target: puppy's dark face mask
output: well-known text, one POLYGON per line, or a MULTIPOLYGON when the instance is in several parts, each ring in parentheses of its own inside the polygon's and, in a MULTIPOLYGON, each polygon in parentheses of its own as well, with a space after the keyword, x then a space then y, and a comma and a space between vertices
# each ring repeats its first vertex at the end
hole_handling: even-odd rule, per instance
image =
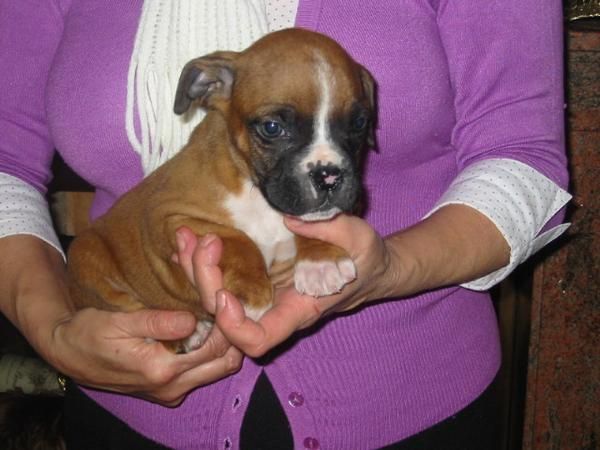
POLYGON ((357 103, 348 111, 331 117, 304 114, 292 106, 276 107, 273 111, 249 120, 248 129, 253 153, 261 155, 252 161, 258 185, 265 198, 273 207, 284 213, 310 220, 328 219, 338 213, 352 211, 358 200, 361 191, 360 168, 361 154, 367 143, 371 118, 368 110, 357 103))
POLYGON ((187 65, 182 74, 175 105, 176 112, 183 113, 195 98, 206 108, 218 110, 224 115, 240 161, 244 161, 249 176, 271 206, 283 213, 300 217, 305 220, 323 220, 342 212, 350 212, 355 208, 361 193, 360 164, 365 149, 373 146, 374 108, 374 82, 369 73, 350 58, 342 48, 329 38, 313 34, 294 39, 294 34, 287 33, 284 39, 268 36, 241 53, 222 52, 194 60, 187 65))

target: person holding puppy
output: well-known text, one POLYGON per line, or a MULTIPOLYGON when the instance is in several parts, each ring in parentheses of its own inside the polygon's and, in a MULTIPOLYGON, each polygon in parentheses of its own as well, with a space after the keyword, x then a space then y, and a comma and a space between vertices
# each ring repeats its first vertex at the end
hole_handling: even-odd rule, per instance
POLYGON ((64 0, 24 3, 0 2, 1 64, 0 141, 0 303, 3 313, 18 327, 41 356, 74 381, 66 393, 67 443, 74 448, 373 448, 492 449, 496 443, 493 383, 500 361, 497 325, 487 290, 508 275, 521 261, 565 230, 563 209, 568 199, 563 130, 561 2, 540 5, 535 0, 502 2, 483 9, 474 1, 426 0, 367 2, 297 1, 137 1, 122 3, 64 0), (377 146, 365 160, 365 208, 362 217, 340 215, 329 221, 309 223, 290 218, 285 221, 291 232, 339 245, 352 257, 358 276, 338 294, 318 298, 302 295, 283 282, 272 308, 256 321, 245 316, 239 300, 222 288, 222 241, 211 233, 198 240, 186 227, 177 231, 178 261, 208 310, 216 314, 216 324, 202 348, 183 355, 172 354, 154 340, 179 340, 193 333, 196 319, 186 312, 146 310, 119 314, 87 308, 75 313, 69 309, 63 259, 43 197, 54 146, 74 169, 97 188, 91 217, 98 218, 122 195, 179 150, 200 118, 172 119, 173 81, 186 60, 217 49, 241 50, 268 31, 293 25, 330 35, 374 75, 378 88, 377 146))

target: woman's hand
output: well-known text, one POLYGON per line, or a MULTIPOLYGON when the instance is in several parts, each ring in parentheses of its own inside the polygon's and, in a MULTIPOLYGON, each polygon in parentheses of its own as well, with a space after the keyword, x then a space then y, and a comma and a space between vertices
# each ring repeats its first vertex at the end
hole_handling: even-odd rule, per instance
MULTIPOLYGON (((25 235, 0 238, 1 255, 13 255, 12 259, 0 258, 0 304, 2 311, 24 335, 40 355, 57 369, 80 384, 96 388, 135 395, 162 404, 171 406, 179 404, 187 393, 196 387, 210 383, 237 371, 241 365, 242 355, 227 340, 217 327, 213 329, 204 346, 196 351, 183 355, 176 355, 166 350, 157 340, 170 340, 185 338, 195 330, 196 318, 188 312, 145 310, 130 313, 108 312, 90 308, 75 312, 68 308, 68 292, 62 258, 55 250, 35 237, 25 235)), ((207 258, 200 250, 199 256, 207 258)))
MULTIPOLYGON (((286 224, 292 232, 308 237, 330 242, 346 250, 357 268, 357 278, 343 288, 340 294, 317 298, 300 294, 292 287, 284 287, 276 290, 274 305, 256 322, 247 317, 239 300, 223 288, 222 275, 217 265, 222 249, 222 242, 214 235, 205 236, 193 252, 180 261, 191 279, 199 286, 212 290, 217 325, 232 343, 246 354, 253 357, 261 356, 285 340, 297 330, 308 327, 326 314, 352 309, 367 301, 390 296, 396 269, 392 264, 389 250, 384 240, 364 220, 353 216, 341 215, 330 221, 309 223, 286 217, 286 224), (205 259, 208 254, 212 255, 210 261, 205 259)), ((181 229, 178 234, 180 239, 185 241, 188 249, 195 247, 195 237, 189 230, 181 229)))
POLYGON ((204 345, 198 350, 182 355, 176 355, 166 349, 158 340, 171 340, 185 338, 195 330, 196 318, 187 312, 145 310, 129 313, 114 313, 89 308, 77 312, 66 320, 58 323, 44 352, 51 355, 49 359, 52 364, 79 384, 100 389, 129 394, 168 406, 177 406, 189 391, 199 386, 213 382, 238 370, 241 363, 241 353, 230 344, 215 326, 204 345))
POLYGON ((231 343, 249 356, 259 357, 288 338, 295 331, 310 326, 326 313, 349 310, 372 300, 404 297, 431 289, 457 284, 478 278, 506 265, 510 256, 510 248, 501 233, 487 217, 470 207, 463 205, 447 205, 413 226, 383 238, 363 220, 357 217, 341 215, 329 221, 305 223, 295 219, 286 219, 286 224, 293 233, 333 243, 346 250, 357 268, 357 278, 343 288, 340 294, 317 298, 299 294, 292 286, 277 289, 273 306, 256 322, 247 317, 239 300, 223 288, 222 275, 217 265, 223 246, 217 236, 205 236, 197 246, 196 238, 189 230, 181 229, 178 234, 187 249, 180 261, 192 281, 208 290, 204 295, 208 302, 207 306, 216 313, 216 324, 231 343))

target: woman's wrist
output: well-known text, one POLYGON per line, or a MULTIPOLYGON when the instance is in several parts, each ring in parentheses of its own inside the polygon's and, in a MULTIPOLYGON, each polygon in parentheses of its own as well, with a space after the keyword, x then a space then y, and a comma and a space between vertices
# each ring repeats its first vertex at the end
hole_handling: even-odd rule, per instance
POLYGON ((405 232, 399 232, 384 238, 384 244, 387 250, 388 258, 389 262, 381 284, 386 291, 384 298, 394 298, 410 296, 417 293, 422 290, 423 280, 425 277, 425 270, 419 254, 415 250, 415 246, 410 243, 411 236, 403 234, 405 232))
POLYGON ((21 332, 42 357, 50 359, 49 344, 58 323, 67 319, 72 314, 69 306, 64 263, 61 255, 50 245, 35 237, 26 235, 18 235, 0 239, 0 246, 3 254, 15 255, 9 260, 0 261, 2 276, 0 282, 2 311, 7 317, 21 332))
POLYGON ((511 251, 506 241, 493 223, 483 215, 472 208, 462 205, 447 205, 426 219, 407 229, 388 236, 384 240, 390 256, 389 268, 384 283, 393 298, 411 295, 428 290, 461 283, 477 278, 500 268, 508 263, 511 251))

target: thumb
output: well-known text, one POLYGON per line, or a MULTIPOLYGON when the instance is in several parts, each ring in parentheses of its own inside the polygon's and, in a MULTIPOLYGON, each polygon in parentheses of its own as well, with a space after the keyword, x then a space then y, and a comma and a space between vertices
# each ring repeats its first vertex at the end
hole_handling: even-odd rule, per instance
POLYGON ((342 248, 351 248, 354 240, 356 239, 356 235, 361 229, 363 223, 359 218, 345 214, 340 214, 334 218, 329 220, 310 222, 306 222, 294 217, 285 216, 285 224, 289 230, 298 235, 331 243, 342 248))
POLYGON ((196 326, 196 319, 194 315, 188 312, 182 311, 146 310, 142 310, 134 312, 121 314, 119 326, 128 331, 132 336, 144 338, 151 338, 157 340, 172 340, 185 338, 192 334, 196 326))

